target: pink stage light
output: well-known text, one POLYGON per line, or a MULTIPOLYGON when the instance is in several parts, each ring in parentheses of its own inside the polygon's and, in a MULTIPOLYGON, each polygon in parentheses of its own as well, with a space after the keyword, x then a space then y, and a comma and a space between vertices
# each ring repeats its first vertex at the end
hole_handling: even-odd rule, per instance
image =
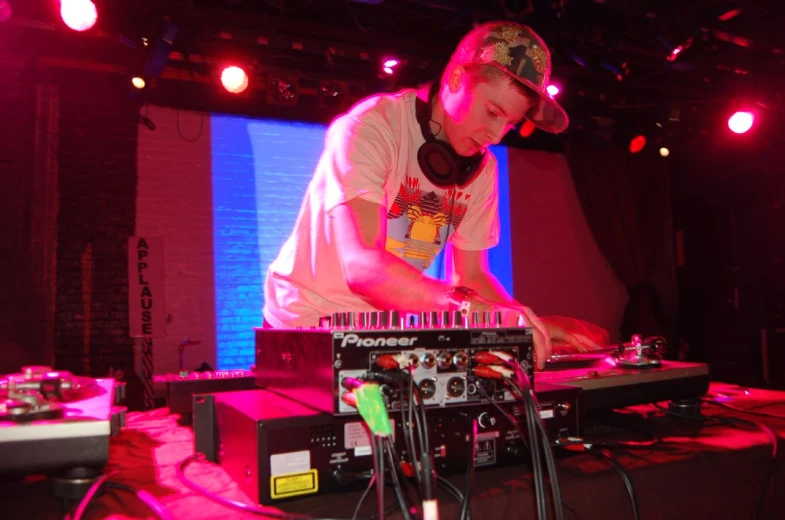
POLYGON ((13 13, 13 9, 8 0, 0 0, 0 22, 4 22, 8 21, 11 17, 13 13))
POLYGON ((383 70, 386 74, 391 75, 395 73, 395 68, 400 64, 399 60, 392 58, 386 58, 383 62, 383 70))
POLYGON ((95 4, 90 0, 61 0, 61 6, 60 11, 62 19, 68 27, 76 31, 85 31, 93 27, 97 20, 97 10, 95 4))
POLYGON ((247 73, 241 68, 237 66, 229 66, 224 68, 221 74, 221 83, 226 90, 231 93, 238 94, 246 90, 249 84, 249 79, 247 73))
POLYGON ((753 126, 754 120, 754 115, 750 112, 740 111, 735 113, 728 119, 728 128, 735 133, 740 134, 747 132, 753 126))
POLYGON ((558 86, 554 84, 549 84, 546 89, 549 96, 554 97, 559 94, 560 90, 558 86))

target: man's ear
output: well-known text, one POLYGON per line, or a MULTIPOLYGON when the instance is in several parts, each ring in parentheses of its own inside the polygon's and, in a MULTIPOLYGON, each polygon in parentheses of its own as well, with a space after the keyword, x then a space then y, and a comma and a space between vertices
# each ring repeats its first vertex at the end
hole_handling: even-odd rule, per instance
POLYGON ((448 85, 452 93, 458 92, 464 85, 466 77, 466 71, 464 67, 460 65, 452 65, 448 75, 448 85))

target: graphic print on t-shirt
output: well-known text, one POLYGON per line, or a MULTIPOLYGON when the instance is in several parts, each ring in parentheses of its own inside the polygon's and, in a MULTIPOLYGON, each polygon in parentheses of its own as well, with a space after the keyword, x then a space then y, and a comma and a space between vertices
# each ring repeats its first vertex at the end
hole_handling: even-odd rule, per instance
POLYGON ((402 183, 393 204, 388 212, 386 250, 405 260, 417 269, 424 270, 429 267, 444 245, 463 219, 470 196, 454 189, 442 190, 441 196, 435 189, 427 192, 420 189, 419 179, 407 175, 405 183, 402 183))

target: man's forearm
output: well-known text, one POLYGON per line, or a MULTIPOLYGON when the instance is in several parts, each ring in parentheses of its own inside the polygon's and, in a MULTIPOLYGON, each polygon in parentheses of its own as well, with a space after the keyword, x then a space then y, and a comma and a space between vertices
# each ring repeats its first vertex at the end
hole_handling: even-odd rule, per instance
POLYGON ((426 276, 399 258, 386 251, 374 251, 349 260, 345 260, 345 267, 348 284, 352 292, 377 309, 386 310, 416 311, 431 310, 445 310, 449 308, 449 291, 452 285, 426 276))
POLYGON ((482 297, 491 302, 506 306, 521 306, 506 290, 494 275, 490 273, 482 273, 474 278, 463 281, 465 285, 474 290, 482 297))

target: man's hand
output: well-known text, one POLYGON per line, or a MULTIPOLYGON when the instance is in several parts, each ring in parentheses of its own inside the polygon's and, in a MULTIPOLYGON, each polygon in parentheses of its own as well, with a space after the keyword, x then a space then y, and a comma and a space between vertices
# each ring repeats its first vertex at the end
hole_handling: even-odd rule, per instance
POLYGON ((531 308, 524 306, 503 306, 477 296, 472 299, 472 309, 480 311, 489 310, 502 312, 502 325, 506 327, 524 326, 532 329, 536 364, 538 370, 544 369, 547 361, 553 353, 553 342, 568 344, 580 352, 584 352, 601 348, 601 347, 584 335, 571 333, 556 325, 538 317, 531 308))
POLYGON ((534 352, 537 369, 544 369, 545 363, 552 353, 551 332, 528 306, 509 306, 496 303, 477 295, 471 298, 471 311, 486 311, 501 312, 502 320, 502 326, 509 327, 525 326, 531 328, 533 334, 534 352))

